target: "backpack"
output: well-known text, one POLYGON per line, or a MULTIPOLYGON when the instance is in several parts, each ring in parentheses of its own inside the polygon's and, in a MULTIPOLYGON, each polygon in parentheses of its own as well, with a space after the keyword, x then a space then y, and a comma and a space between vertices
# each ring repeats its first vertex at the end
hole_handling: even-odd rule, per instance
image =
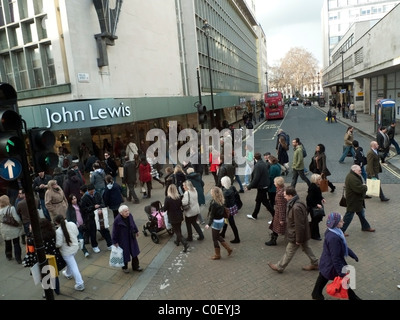
POLYGON ((302 147, 303 157, 304 159, 307 155, 307 154, 304 144, 302 144, 302 147))
POLYGON ((289 134, 288 134, 284 132, 283 132, 279 135, 282 135, 285 139, 287 147, 288 146, 290 146, 290 139, 289 134))

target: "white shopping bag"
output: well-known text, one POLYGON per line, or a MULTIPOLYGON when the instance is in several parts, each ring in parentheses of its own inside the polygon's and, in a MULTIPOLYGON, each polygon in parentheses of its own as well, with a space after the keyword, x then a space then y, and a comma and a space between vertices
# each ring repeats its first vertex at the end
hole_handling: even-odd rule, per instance
POLYGON ((376 179, 367 179, 367 190, 366 195, 375 197, 379 197, 380 191, 380 180, 376 179))
POLYGON ((112 244, 112 249, 110 253, 109 265, 112 267, 122 267, 124 266, 123 249, 120 247, 119 246, 117 247, 113 245, 112 244))
POLYGON ((164 218, 166 229, 170 230, 171 228, 172 230, 172 226, 169 222, 168 218, 167 211, 163 212, 162 213, 162 214, 164 218))

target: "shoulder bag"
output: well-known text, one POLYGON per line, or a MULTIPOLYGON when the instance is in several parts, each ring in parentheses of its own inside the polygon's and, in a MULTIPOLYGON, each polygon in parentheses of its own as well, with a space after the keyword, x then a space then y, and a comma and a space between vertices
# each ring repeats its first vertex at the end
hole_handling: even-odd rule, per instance
POLYGON ((320 183, 319 187, 320 186, 321 193, 322 192, 327 192, 329 188, 329 186, 328 179, 324 178, 326 179, 321 179, 320 183))
POLYGON ((339 205, 343 207, 347 207, 347 202, 345 196, 345 187, 343 187, 342 195, 341 199, 339 203, 339 205))
POLYGON ((6 212, 3 217, 2 223, 8 225, 15 227, 19 227, 20 225, 20 223, 14 219, 14 218, 11 212, 10 207, 9 205, 6 211, 6 212))
POLYGON ((188 190, 188 203, 186 205, 182 205, 182 209, 185 211, 189 210, 191 206, 190 203, 190 193, 188 190))

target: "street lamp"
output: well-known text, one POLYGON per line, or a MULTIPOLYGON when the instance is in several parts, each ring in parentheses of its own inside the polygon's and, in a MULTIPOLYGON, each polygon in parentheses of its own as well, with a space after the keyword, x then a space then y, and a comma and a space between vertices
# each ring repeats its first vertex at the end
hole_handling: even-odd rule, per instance
POLYGON ((208 20, 204 20, 203 23, 204 23, 202 29, 203 29, 206 36, 206 42, 208 59, 209 77, 210 85, 211 103, 212 107, 211 124, 213 128, 215 127, 214 114, 214 108, 213 89, 212 82, 211 63, 209 49, 209 39, 210 26, 207 21, 208 20))
POLYGON ((266 78, 266 92, 268 92, 268 72, 265 72, 266 78))
POLYGON ((318 77, 317 90, 317 94, 319 100, 319 94, 320 84, 319 75, 320 77, 320 72, 317 73, 318 77))
POLYGON ((343 51, 341 51, 340 54, 341 54, 342 64, 342 88, 341 93, 343 94, 342 105, 344 102, 344 91, 343 93, 344 87, 344 63, 343 56, 345 52, 343 51))

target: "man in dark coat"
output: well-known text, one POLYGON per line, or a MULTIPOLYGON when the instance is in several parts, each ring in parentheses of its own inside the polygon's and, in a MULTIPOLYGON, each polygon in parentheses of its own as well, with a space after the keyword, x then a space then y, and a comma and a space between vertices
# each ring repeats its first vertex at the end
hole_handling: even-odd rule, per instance
POLYGON ((255 163, 253 171, 251 175, 251 183, 245 187, 246 190, 250 190, 253 188, 257 188, 256 203, 253 213, 246 216, 250 219, 256 220, 262 204, 266 207, 273 217, 275 212, 274 209, 270 203, 267 194, 269 186, 270 186, 269 171, 267 164, 261 159, 261 155, 258 151, 254 156, 256 163, 255 163))
MULTIPOLYGON (((379 173, 383 172, 382 171, 382 168, 380 163, 379 162, 379 154, 378 149, 379 147, 377 142, 373 140, 370 144, 370 149, 367 153, 367 163, 366 168, 367 178, 370 179, 378 179, 379 181, 379 173)), ((380 188, 379 197, 383 202, 388 201, 390 200, 384 196, 381 186, 380 188)))
POLYGON ((136 165, 134 160, 129 160, 129 156, 125 156, 125 162, 123 168, 123 175, 122 182, 126 184, 128 189, 128 193, 127 200, 130 201, 135 201, 133 202, 137 204, 140 202, 138 197, 135 191, 135 186, 137 182, 137 170, 136 165))
MULTIPOLYGON (((95 253, 99 253, 100 251, 96 237, 97 232, 97 228, 95 219, 95 215, 94 211, 100 208, 104 208, 105 207, 102 196, 99 192, 96 192, 93 184, 88 184, 86 193, 82 196, 81 201, 82 216, 84 223, 88 229, 88 232, 90 236, 91 245, 95 253)), ((109 229, 106 227, 98 230, 103 237, 106 241, 108 250, 111 250, 112 243, 111 236, 109 229)))
POLYGON ((368 222, 365 217, 365 198, 367 187, 363 182, 361 175, 361 167, 358 165, 352 165, 351 170, 347 175, 345 181, 345 186, 347 207, 346 212, 343 219, 344 220, 344 224, 342 228, 343 233, 347 236, 349 235, 345 233, 353 218, 355 213, 357 214, 360 220, 362 231, 374 232, 376 230, 371 228, 368 222))
POLYGON ((222 187, 221 182, 222 177, 227 176, 229 177, 231 181, 231 185, 233 184, 235 176, 235 172, 236 170, 234 164, 230 163, 225 163, 224 157, 223 153, 221 156, 220 154, 220 164, 218 172, 217 185, 217 186, 221 188, 222 187))

